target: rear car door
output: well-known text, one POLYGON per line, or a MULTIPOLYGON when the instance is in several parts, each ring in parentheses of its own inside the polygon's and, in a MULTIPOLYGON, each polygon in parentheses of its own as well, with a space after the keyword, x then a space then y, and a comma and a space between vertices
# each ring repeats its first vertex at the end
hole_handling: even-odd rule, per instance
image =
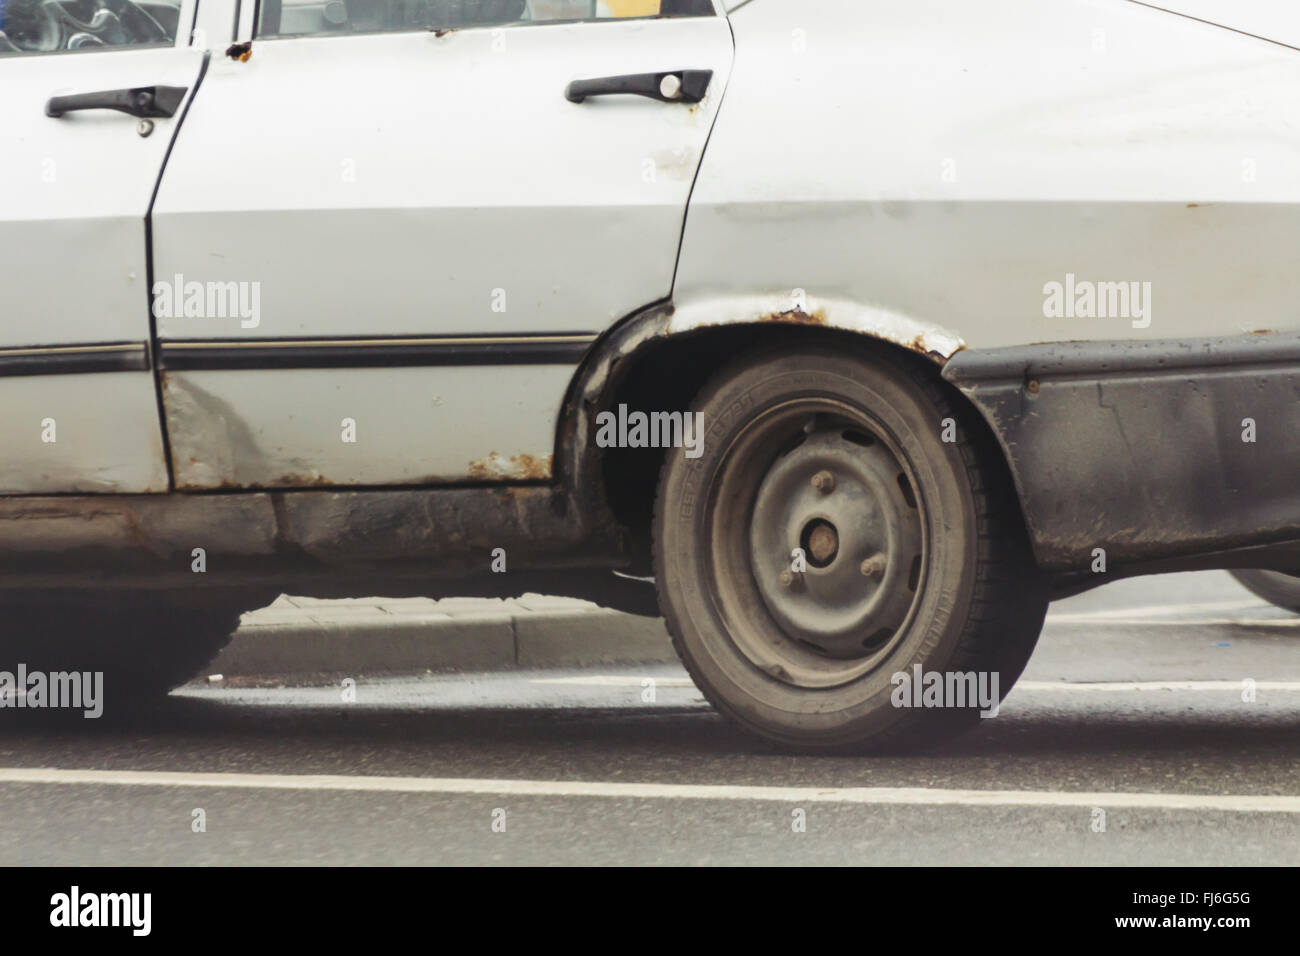
POLYGON ((1160 9, 1289 46, 1300 48, 1300 9, 1293 0, 1150 0, 1148 5, 1160 9))
POLYGON ((164 161, 189 97, 200 78, 204 54, 188 45, 194 0, 149 0, 2 0, 0 8, 0 282, 0 493, 166 491, 168 480, 154 378, 150 369, 150 311, 146 218, 164 161))
POLYGON ((248 43, 213 61, 163 177, 152 221, 158 280, 173 284, 158 320, 162 395, 178 487, 186 489, 417 484, 549 479, 558 412, 577 363, 594 337, 619 318, 670 294, 689 193, 731 68, 732 44, 728 22, 708 0, 264 0, 242 25, 248 43))

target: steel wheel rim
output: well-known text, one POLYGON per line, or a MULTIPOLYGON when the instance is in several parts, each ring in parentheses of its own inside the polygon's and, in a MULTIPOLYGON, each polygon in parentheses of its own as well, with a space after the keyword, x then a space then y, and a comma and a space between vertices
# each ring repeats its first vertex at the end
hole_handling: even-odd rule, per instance
POLYGON ((802 688, 832 688, 858 679, 885 664, 908 630, 923 591, 928 546, 923 498, 912 469, 889 430, 872 413, 838 399, 812 396, 789 400, 761 412, 735 436, 713 473, 708 492, 707 519, 711 535, 706 562, 713 607, 736 649, 751 665, 778 681, 802 688), (792 571, 791 550, 804 547, 808 566, 802 574, 792 571))

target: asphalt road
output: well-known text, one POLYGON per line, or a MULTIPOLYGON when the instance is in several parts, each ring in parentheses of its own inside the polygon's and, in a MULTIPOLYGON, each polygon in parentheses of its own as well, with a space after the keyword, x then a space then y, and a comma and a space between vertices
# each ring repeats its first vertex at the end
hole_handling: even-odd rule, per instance
POLYGON ((175 693, 158 712, 123 720, 0 719, 0 864, 1300 864, 1300 619, 1260 604, 1221 572, 1124 581, 1057 604, 1028 671, 996 716, 944 748, 912 755, 814 758, 775 754, 719 719, 677 667, 503 673, 361 681, 351 703, 340 688, 267 688, 193 685, 175 693), (1242 700, 1245 679, 1257 681, 1254 701, 1242 700))

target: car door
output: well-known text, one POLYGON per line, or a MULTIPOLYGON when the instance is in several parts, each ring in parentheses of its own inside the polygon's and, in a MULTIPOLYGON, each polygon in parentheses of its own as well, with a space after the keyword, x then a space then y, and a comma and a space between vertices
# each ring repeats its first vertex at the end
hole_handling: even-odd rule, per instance
POLYGON ((727 79, 733 50, 729 26, 709 0, 328 0, 262 0, 250 42, 213 61, 162 179, 153 217, 154 252, 166 302, 156 301, 163 403, 178 487, 191 489, 549 479, 557 418, 575 367, 595 336, 621 317, 670 295, 689 192, 727 79))
POLYGON ((1149 6, 1289 46, 1300 47, 1300 9, 1293 0, 1150 0, 1149 6))
POLYGON ((204 53, 187 45, 193 2, 135 4, 125 0, 6 0, 0 7, 0 286, 0 493, 167 491, 168 479, 155 384, 150 367, 150 325, 146 217, 168 148, 201 72, 204 53))

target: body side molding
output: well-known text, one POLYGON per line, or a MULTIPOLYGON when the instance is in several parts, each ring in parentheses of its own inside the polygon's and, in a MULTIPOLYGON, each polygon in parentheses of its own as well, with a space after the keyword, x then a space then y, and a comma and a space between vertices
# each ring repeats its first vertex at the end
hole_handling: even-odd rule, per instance
POLYGON ((0 377, 121 372, 130 371, 147 371, 150 367, 147 344, 141 342, 120 342, 46 347, 0 348, 0 377))
POLYGON ((578 364, 595 337, 589 334, 569 334, 435 337, 390 337, 323 339, 172 341, 159 342, 159 368, 165 370, 198 370, 417 367, 472 365, 578 364))

